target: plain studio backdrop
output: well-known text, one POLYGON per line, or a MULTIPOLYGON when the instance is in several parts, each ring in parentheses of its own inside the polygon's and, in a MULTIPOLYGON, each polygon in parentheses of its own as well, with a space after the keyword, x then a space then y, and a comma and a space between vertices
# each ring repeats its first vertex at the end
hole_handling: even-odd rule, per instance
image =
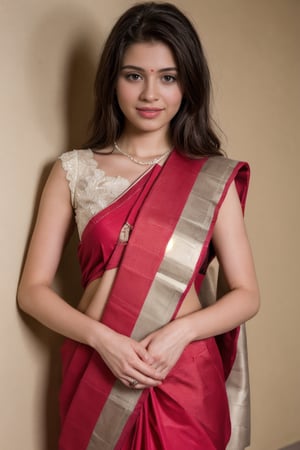
MULTIPOLYGON (((275 450, 300 439, 300 375, 299 328, 300 306, 298 288, 299 266, 299 193, 300 61, 299 57, 300 19, 300 0, 184 0, 172 2, 180 7, 191 17, 201 36, 211 68, 214 92, 214 115, 224 134, 224 146, 230 157, 249 161, 253 171, 246 212, 246 219, 255 259, 262 297, 262 306, 259 315, 247 325, 251 376, 252 404, 252 450, 275 450)), ((1 356, 0 449, 5 450, 53 450, 57 448, 58 421, 57 396, 60 377, 59 350, 61 339, 18 311, 15 296, 26 244, 31 230, 42 186, 52 163, 62 151, 81 146, 84 137, 92 102, 92 85, 101 45, 115 19, 133 3, 126 0, 48 0, 0 0, 1 108, 1 235, 1 325, 0 330, 1 356)), ((70 301, 75 303, 80 294, 78 267, 74 261, 77 242, 73 238, 56 279, 56 287, 70 301)))

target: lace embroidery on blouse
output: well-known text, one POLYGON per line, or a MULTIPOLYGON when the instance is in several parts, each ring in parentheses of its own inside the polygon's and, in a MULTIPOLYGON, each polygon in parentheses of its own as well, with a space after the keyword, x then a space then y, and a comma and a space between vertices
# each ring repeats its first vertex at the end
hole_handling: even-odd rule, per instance
POLYGON ((107 176, 104 171, 99 168, 97 162, 94 157, 91 149, 85 150, 73 150, 62 154, 59 158, 62 162, 62 166, 66 173, 66 178, 69 184, 72 204, 74 211, 80 240, 84 229, 91 218, 111 203, 130 186, 130 181, 119 176, 117 177, 107 176))

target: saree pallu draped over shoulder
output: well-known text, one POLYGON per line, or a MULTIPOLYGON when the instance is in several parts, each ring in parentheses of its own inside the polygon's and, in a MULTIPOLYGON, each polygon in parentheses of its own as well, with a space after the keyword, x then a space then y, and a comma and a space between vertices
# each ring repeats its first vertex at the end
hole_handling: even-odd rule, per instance
MULTIPOLYGON (((101 358, 93 349, 70 340, 66 341, 62 350, 63 364, 63 379, 60 398, 62 423, 59 450, 171 450, 185 446, 191 450, 225 450, 229 440, 231 428, 225 382, 235 360, 239 329, 222 336, 198 341, 189 344, 161 386, 142 390, 129 389, 114 377, 101 358)), ((205 276, 202 269, 210 258, 211 239, 217 216, 230 184, 234 179, 243 209, 245 204, 249 174, 248 165, 219 156, 194 160, 185 157, 174 151, 157 176, 153 176, 142 196, 138 197, 128 214, 132 230, 121 260, 116 278, 104 311, 101 322, 118 332, 138 340, 176 318, 176 314, 191 284, 196 282, 199 289, 205 276)), ((241 450, 248 444, 248 433, 239 433, 240 427, 248 430, 248 423, 237 425, 233 424, 233 430, 237 430, 242 442, 235 438, 234 449, 241 450)), ((238 398, 238 402, 248 400, 244 378, 239 370, 243 393, 238 398)), ((244 373, 248 368, 243 365, 244 373)))

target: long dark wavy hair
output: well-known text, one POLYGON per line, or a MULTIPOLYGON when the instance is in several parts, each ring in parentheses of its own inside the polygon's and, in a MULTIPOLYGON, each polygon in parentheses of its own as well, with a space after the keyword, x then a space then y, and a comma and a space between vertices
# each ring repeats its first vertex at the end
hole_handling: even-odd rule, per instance
POLYGON ((179 110, 170 123, 170 130, 172 143, 177 150, 191 157, 222 154, 220 147, 220 141, 213 129, 210 111, 211 82, 207 62, 197 33, 193 25, 179 9, 170 3, 145 2, 136 5, 127 10, 117 21, 108 37, 103 49, 98 68, 95 81, 95 108, 91 123, 91 130, 89 139, 85 146, 96 151, 112 145, 121 136, 124 126, 124 117, 119 107, 116 94, 116 85, 125 51, 131 44, 146 42, 162 42, 170 48, 174 56, 177 66, 180 84, 183 91, 183 98, 179 110))

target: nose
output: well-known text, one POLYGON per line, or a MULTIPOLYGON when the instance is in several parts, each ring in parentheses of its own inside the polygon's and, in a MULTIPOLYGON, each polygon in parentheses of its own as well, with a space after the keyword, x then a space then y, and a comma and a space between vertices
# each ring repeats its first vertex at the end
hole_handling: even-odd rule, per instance
POLYGON ((140 96, 142 101, 152 102, 158 100, 159 97, 155 80, 153 79, 147 79, 149 80, 145 80, 142 91, 140 96))

